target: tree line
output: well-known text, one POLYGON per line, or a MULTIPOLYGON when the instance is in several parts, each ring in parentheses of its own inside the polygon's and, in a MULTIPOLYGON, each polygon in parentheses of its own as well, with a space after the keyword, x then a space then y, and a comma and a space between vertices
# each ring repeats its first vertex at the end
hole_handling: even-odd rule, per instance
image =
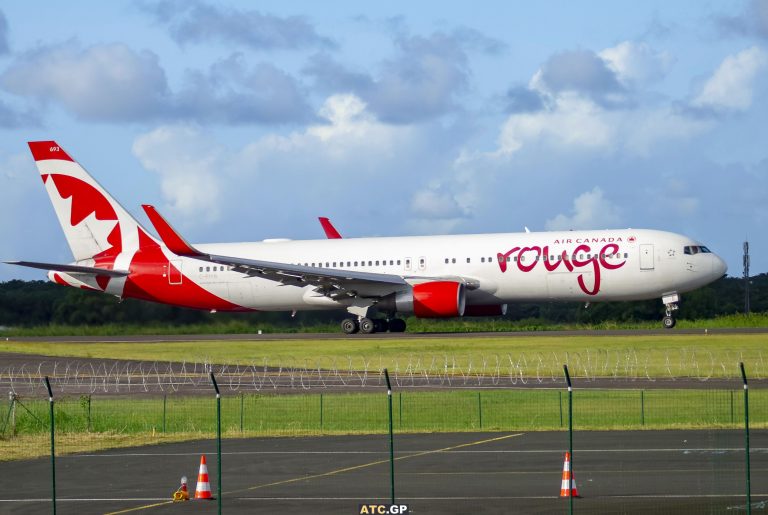
MULTIPOLYGON (((309 326, 339 321, 347 316, 345 311, 298 312, 294 318, 288 313, 213 313, 130 299, 120 300, 112 296, 56 285, 50 282, 14 280, 0 283, 0 327, 29 327, 55 324, 64 325, 147 324, 177 325, 219 323, 235 320, 255 324, 269 324, 279 327, 309 326)), ((584 303, 565 302, 521 303, 510 304, 505 319, 514 320, 532 319, 557 323, 598 323, 607 321, 628 322, 660 319, 664 309, 659 298, 647 301, 604 303, 594 303, 585 309, 584 303)), ((688 319, 701 319, 744 312, 744 279, 725 277, 699 290, 682 295, 678 317, 688 319)), ((750 303, 753 312, 768 312, 768 274, 761 274, 750 278, 750 303)))

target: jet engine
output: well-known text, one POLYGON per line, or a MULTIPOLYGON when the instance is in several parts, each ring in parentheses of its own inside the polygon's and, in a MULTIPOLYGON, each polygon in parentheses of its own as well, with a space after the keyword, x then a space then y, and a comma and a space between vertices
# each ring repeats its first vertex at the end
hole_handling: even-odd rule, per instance
POLYGON ((414 285, 410 290, 396 293, 381 300, 376 306, 380 309, 386 311, 395 311, 401 313, 412 313, 419 318, 439 318, 460 317, 464 315, 466 300, 465 288, 463 283, 449 281, 435 281, 414 285))

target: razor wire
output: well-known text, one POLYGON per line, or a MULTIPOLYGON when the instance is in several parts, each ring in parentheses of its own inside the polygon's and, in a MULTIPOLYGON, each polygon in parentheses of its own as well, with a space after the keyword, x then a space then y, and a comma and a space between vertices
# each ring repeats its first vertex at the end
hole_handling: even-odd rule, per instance
POLYGON ((637 381, 652 382, 685 380, 699 382, 739 378, 734 362, 744 361, 754 378, 762 380, 768 377, 768 364, 762 352, 748 360, 741 352, 727 351, 719 355, 693 348, 685 348, 655 356, 633 349, 588 349, 577 352, 550 352, 465 355, 437 354, 413 354, 405 357, 361 356, 306 358, 300 360, 289 357, 255 359, 249 363, 217 364, 209 358, 196 362, 130 361, 98 359, 74 360, 50 360, 0 366, 0 387, 16 394, 43 394, 42 378, 48 374, 58 392, 69 394, 186 393, 204 392, 209 389, 208 375, 215 372, 221 386, 231 392, 254 391, 298 392, 312 390, 376 388, 383 386, 383 369, 388 367, 393 384, 400 388, 501 388, 534 386, 541 387, 562 385, 562 364, 568 364, 575 378, 584 382, 637 381))

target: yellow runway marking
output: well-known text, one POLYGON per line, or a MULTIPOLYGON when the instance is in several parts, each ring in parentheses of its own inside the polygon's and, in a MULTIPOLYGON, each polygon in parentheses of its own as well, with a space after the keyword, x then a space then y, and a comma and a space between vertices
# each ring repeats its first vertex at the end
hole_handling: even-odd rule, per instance
POLYGON ((153 504, 136 507, 118 511, 110 512, 104 515, 115 515, 127 513, 137 511, 148 509, 155 507, 166 505, 175 503, 174 501, 171 500, 167 501, 153 504))
MULTIPOLYGON (((389 463, 389 459, 385 459, 343 468, 317 474, 278 481, 222 493, 222 495, 228 495, 270 487, 327 477, 382 464, 389 463)), ((437 453, 446 452, 462 448, 490 443, 520 436, 525 433, 516 433, 507 435, 437 449, 419 452, 394 458, 397 461, 414 458, 437 453)), ((166 502, 151 504, 108 513, 104 515, 115 515, 148 509, 173 503, 173 501, 166 501, 166 502)))

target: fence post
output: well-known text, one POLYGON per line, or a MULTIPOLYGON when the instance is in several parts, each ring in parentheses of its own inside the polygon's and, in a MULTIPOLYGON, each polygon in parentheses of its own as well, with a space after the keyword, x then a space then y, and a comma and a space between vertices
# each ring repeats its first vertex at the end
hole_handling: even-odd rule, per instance
POLYGON ((87 406, 87 431, 90 432, 91 430, 91 405, 92 397, 89 393, 88 397, 87 406))
POLYGON ((167 408, 167 396, 165 393, 163 396, 163 409, 162 428, 162 432, 165 433, 166 431, 167 408))
POLYGON ((384 371, 387 387, 389 422, 389 432, 390 454, 390 471, 391 493, 391 503, 395 505, 395 493, 394 470, 394 458, 393 435, 393 425, 392 402, 392 390, 388 371, 385 367, 384 371))
POLYGON ((483 426, 482 419, 482 410, 481 395, 481 391, 478 391, 478 397, 477 395, 478 405, 479 423, 479 427, 481 430, 483 426))
POLYGON ((221 446, 221 401, 219 388, 213 372, 210 372, 210 378, 215 389, 216 393, 216 407, 217 429, 217 485, 218 514, 221 515, 222 511, 222 481, 221 446))
POLYGON ((747 514, 751 515, 751 492, 750 469, 750 453, 749 430, 749 410, 748 383, 743 362, 740 362, 739 365, 743 381, 744 397, 744 408, 745 430, 745 449, 746 471, 746 500, 747 514))
POLYGON ((241 391, 240 396, 240 432, 243 433, 244 429, 244 395, 241 391))
POLYGON ((320 427, 322 433, 323 427, 323 394, 321 391, 320 396, 320 427))
POLYGON ((563 427, 563 418, 562 397, 562 392, 558 390, 559 406, 560 423, 560 427, 563 427))
MULTIPOLYGON (((568 391, 568 414, 569 436, 570 475, 573 479, 574 472, 573 441, 573 430, 572 407, 572 384, 568 369, 567 364, 564 364, 563 367, 566 379, 568 391)), ((571 479, 568 486, 569 496, 569 514, 573 514, 573 480, 571 479)))
POLYGON ((49 397, 50 434, 51 450, 51 463, 52 485, 52 500, 53 514, 56 515, 56 489, 55 466, 55 429, 54 406, 54 400, 48 376, 45 376, 45 382, 49 397))
POLYGON ((641 425, 644 426, 644 390, 641 389, 640 393, 641 409, 641 425))
POLYGON ((402 396, 402 392, 398 392, 399 404, 399 426, 402 430, 403 420, 403 407, 402 396))

